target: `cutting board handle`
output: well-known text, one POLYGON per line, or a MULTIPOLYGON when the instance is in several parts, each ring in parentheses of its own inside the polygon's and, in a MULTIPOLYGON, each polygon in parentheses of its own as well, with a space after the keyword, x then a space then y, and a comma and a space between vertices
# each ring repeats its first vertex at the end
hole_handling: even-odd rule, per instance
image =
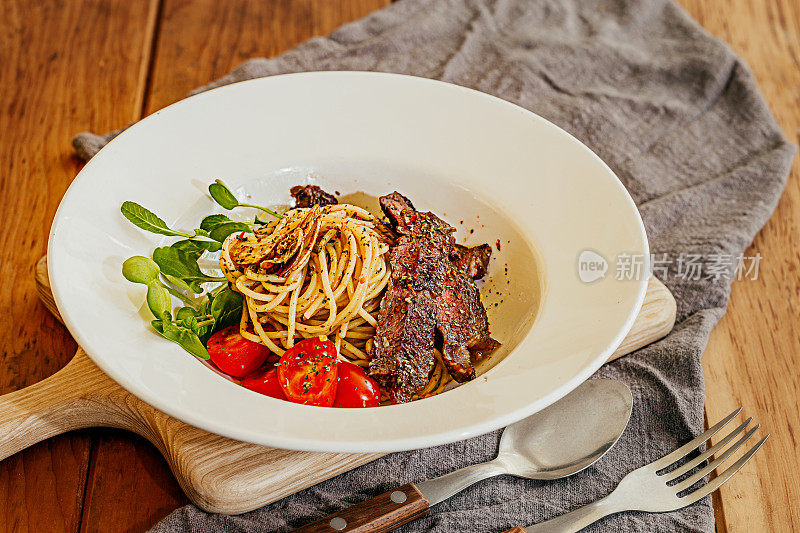
POLYGON ((0 460, 47 438, 76 429, 101 426, 119 427, 113 414, 104 408, 107 395, 120 388, 85 356, 75 358, 61 370, 43 381, 0 397, 0 460))

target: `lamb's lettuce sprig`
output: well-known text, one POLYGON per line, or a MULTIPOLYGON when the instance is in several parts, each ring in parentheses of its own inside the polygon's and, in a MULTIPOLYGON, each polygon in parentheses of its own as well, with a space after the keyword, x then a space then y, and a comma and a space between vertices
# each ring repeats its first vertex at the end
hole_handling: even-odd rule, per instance
MULTIPOLYGON (((215 214, 204 217, 199 227, 189 232, 171 228, 153 212, 132 201, 125 201, 121 207, 121 213, 137 227, 156 234, 182 238, 170 245, 156 248, 151 257, 135 256, 123 262, 122 273, 126 280, 147 286, 147 306, 155 318, 150 324, 160 335, 180 345, 191 354, 201 359, 209 359, 206 343, 214 332, 238 323, 241 317, 243 301, 241 294, 229 289, 226 277, 204 273, 198 262, 204 254, 219 251, 225 239, 233 233, 252 230, 265 222, 256 217, 254 224, 232 220, 224 214, 215 214), (181 301, 183 306, 173 310, 172 296, 181 301), (210 290, 203 286, 210 283, 218 284, 210 290), (199 298, 190 298, 189 293, 201 294, 199 298)), ((282 216, 269 209, 240 202, 221 181, 217 180, 209 186, 209 193, 220 206, 229 210, 239 207, 252 207, 276 217, 282 216)))
POLYGON ((215 182, 209 185, 209 192, 213 199, 222 207, 227 210, 231 210, 237 207, 247 207, 254 208, 269 214, 277 218, 281 218, 281 215, 270 209, 262 206, 239 202, 235 196, 225 184, 218 178, 215 182))

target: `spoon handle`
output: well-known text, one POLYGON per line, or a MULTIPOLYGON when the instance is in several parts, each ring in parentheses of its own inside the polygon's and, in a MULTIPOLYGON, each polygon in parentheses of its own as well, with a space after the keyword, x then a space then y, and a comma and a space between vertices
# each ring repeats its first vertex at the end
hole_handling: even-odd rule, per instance
POLYGON ((398 488, 384 493, 371 499, 352 506, 295 530, 295 533, 335 533, 339 532, 354 533, 384 533, 392 530, 404 524, 427 514, 430 504, 412 482, 398 488))
POLYGON ((507 473, 507 467, 496 459, 488 462, 468 466, 447 474, 416 484, 419 490, 432 506, 451 497, 477 482, 498 475, 507 473))

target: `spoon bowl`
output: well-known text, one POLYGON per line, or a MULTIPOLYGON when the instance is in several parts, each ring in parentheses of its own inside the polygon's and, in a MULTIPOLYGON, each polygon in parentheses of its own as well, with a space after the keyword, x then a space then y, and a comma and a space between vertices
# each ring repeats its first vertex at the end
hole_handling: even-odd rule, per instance
POLYGON ((431 507, 481 480, 498 475, 507 474, 530 479, 551 480, 569 476, 586 468, 598 460, 614 446, 629 422, 633 403, 631 392, 624 383, 612 379, 596 379, 585 382, 565 397, 543 410, 505 428, 501 438, 498 455, 493 461, 469 466, 443 476, 415 484, 431 507))
POLYGON ((549 480, 561 478, 577 473, 594 463, 613 447, 627 425, 632 411, 632 395, 627 386, 615 379, 590 380, 551 406, 529 417, 507 427, 502 434, 497 461, 507 466, 507 474, 534 479, 549 480))

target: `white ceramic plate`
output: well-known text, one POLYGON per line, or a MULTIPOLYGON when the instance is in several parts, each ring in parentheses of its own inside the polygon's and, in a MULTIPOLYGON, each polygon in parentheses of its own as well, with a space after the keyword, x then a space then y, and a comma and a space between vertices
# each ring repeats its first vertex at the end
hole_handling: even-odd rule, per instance
POLYGON ((540 117, 499 99, 454 85, 411 77, 376 73, 324 72, 279 76, 235 84, 189 98, 152 115, 122 133, 91 160, 72 183, 59 208, 50 234, 48 261, 55 300, 69 330, 98 366, 131 392, 158 409, 195 426, 236 439, 288 449, 349 452, 386 452, 451 442, 497 429, 546 407, 587 379, 620 344, 639 310, 646 288, 646 276, 628 282, 614 279, 616 256, 627 253, 641 258, 643 273, 648 269, 648 247, 642 221, 628 193, 607 166, 576 139, 540 117), (173 226, 191 228, 214 207, 205 187, 220 177, 240 193, 265 204, 287 203, 289 186, 313 182, 344 195, 358 192, 379 195, 398 189, 423 210, 432 210, 458 228, 458 242, 499 244, 482 290, 493 334, 504 346, 490 359, 493 367, 471 382, 435 397, 407 404, 370 409, 339 409, 310 407, 272 399, 232 384, 171 343, 155 334, 143 318, 144 287, 126 283, 119 272, 124 258, 148 254, 165 240, 137 229, 119 214, 120 203, 131 199, 153 210, 173 226), (587 248, 609 260, 606 276, 589 284, 580 280, 577 269, 578 257, 587 248))

